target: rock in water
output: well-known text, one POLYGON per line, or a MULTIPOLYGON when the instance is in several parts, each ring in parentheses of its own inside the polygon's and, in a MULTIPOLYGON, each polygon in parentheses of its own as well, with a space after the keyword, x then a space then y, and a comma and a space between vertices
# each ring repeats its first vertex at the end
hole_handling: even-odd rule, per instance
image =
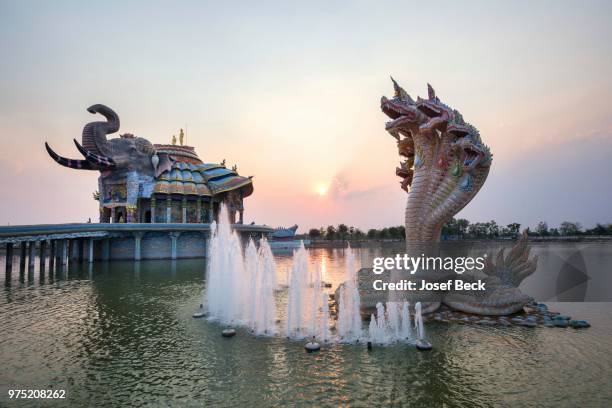
POLYGON ((423 351, 430 350, 434 347, 427 341, 422 339, 418 339, 420 340, 417 340, 415 345, 417 349, 423 351))
POLYGON ((555 319, 553 320, 553 324, 555 327, 559 327, 563 328, 568 327, 569 323, 569 321, 564 319, 555 319))
POLYGON ((569 323, 570 326, 574 328, 587 328, 591 326, 586 320, 571 320, 569 323))
POLYGON ((207 315, 203 312, 195 312, 197 313, 193 313, 192 317, 195 318, 202 318, 206 316, 207 315))

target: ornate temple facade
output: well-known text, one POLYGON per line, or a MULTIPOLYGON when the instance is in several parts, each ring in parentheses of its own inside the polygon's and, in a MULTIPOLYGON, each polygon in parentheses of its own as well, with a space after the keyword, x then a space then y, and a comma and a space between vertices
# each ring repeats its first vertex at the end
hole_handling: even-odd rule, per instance
POLYGON ((117 177, 113 174, 101 175, 99 179, 99 192, 96 196, 100 204, 100 222, 173 223, 209 223, 216 219, 220 203, 225 202, 229 210, 231 222, 242 224, 244 219, 244 209, 243 200, 253 193, 252 177, 245 177, 238 175, 236 167, 229 169, 223 163, 203 163, 192 146, 154 144, 156 152, 168 154, 173 160, 170 168, 149 182, 138 183, 136 200, 128 200, 128 190, 136 191, 136 187, 129 189, 130 177, 117 177))

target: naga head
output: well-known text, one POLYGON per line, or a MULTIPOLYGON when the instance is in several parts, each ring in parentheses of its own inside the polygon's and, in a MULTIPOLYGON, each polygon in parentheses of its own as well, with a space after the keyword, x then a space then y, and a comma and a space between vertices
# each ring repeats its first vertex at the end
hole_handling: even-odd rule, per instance
POLYGON ((111 172, 136 172, 144 175, 157 176, 167 168, 171 158, 166 154, 158 154, 155 148, 148 140, 128 134, 122 135, 118 138, 108 140, 106 135, 118 132, 120 123, 118 115, 110 108, 100 103, 89 107, 87 111, 93 114, 101 114, 107 120, 87 123, 83 129, 81 144, 74 138, 74 143, 85 159, 69 159, 56 154, 46 142, 45 146, 48 153, 55 161, 64 166, 75 169, 96 170, 106 173, 111 172))
POLYGON ((447 131, 456 137, 456 141, 453 143, 452 148, 458 155, 463 164, 464 170, 472 170, 478 167, 490 167, 492 160, 492 154, 488 146, 483 143, 480 137, 479 131, 472 125, 464 121, 463 117, 456 109, 453 116, 453 120, 448 123, 447 131))
POLYGON ((390 99, 384 96, 381 99, 381 110, 392 120, 386 123, 386 130, 399 141, 401 139, 400 135, 407 137, 411 137, 412 133, 418 131, 419 126, 427 120, 426 115, 421 112, 414 101, 406 91, 391 77, 394 88, 394 96, 390 99))

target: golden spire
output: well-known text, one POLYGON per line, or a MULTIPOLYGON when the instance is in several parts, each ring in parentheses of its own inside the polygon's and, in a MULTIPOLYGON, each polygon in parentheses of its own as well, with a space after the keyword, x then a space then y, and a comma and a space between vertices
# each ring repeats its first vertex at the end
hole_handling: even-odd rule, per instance
POLYGON ((181 146, 185 145, 184 144, 184 137, 185 137, 183 129, 181 127, 179 135, 179 141, 181 146))

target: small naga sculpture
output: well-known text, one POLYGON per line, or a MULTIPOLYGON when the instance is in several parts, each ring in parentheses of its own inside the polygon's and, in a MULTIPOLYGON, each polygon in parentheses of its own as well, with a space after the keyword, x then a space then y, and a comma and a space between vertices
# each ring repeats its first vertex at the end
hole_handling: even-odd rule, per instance
MULTIPOLYGON (((439 240, 442 226, 471 201, 483 185, 489 173, 492 161, 490 149, 482 141, 478 130, 464 120, 459 112, 440 101, 431 85, 428 84, 428 98, 415 100, 392 78, 395 93, 393 98, 381 97, 381 109, 391 120, 386 123, 386 130, 396 139, 399 153, 403 159, 395 174, 402 178, 401 186, 408 194, 405 221, 407 252, 417 256, 428 251, 432 254, 432 249, 439 240)), ((509 314, 520 310, 530 299, 517 288, 520 282, 535 270, 538 258, 530 259, 526 236, 525 234, 505 259, 501 250, 496 259, 496 264, 489 260, 486 269, 487 289, 485 293, 459 295, 456 291, 443 295, 439 302, 434 302, 429 312, 443 302, 456 309, 477 314, 509 314)))

